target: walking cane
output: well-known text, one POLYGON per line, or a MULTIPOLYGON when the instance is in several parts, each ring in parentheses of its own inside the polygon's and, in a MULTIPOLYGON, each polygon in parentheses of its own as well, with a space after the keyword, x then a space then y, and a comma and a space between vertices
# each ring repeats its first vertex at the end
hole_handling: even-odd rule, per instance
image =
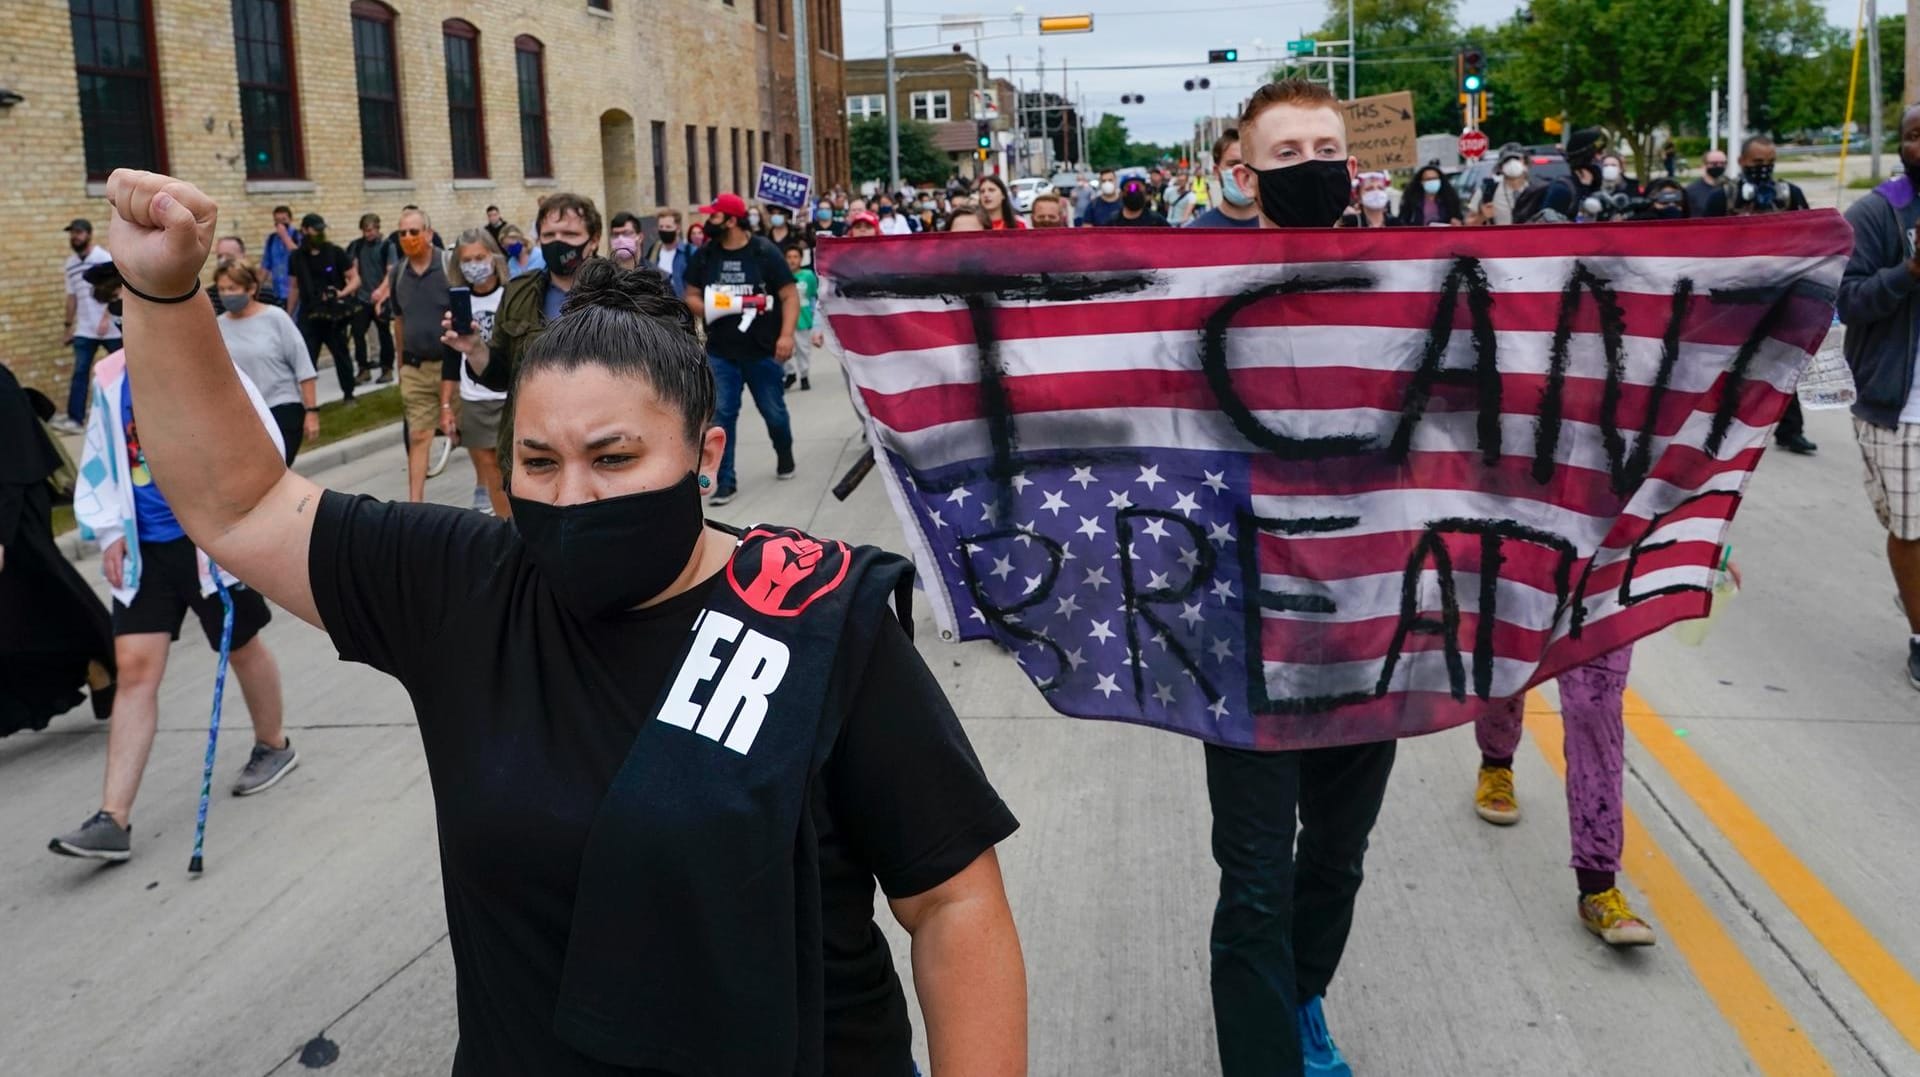
POLYGON ((203 846, 223 700, 224 683, 229 662, 234 618, 234 608, 230 593, 222 578, 220 567, 209 559, 209 568, 223 605, 223 617, 208 737, 203 766, 203 779, 200 791, 193 848, 188 870, 190 874, 200 874, 203 867, 203 846))

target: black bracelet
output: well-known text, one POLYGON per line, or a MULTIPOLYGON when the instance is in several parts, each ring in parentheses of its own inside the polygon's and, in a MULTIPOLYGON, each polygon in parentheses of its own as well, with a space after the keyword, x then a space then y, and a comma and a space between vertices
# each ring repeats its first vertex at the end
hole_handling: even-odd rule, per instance
POLYGON ((304 412, 311 414, 316 414, 321 410, 317 407, 306 407, 304 412))
POLYGON ((151 303, 162 304, 177 304, 185 302, 191 299, 199 293, 201 286, 200 282, 197 278, 192 287, 188 292, 176 297, 166 298, 152 296, 140 291, 122 276, 121 283, 123 288, 128 292, 138 298, 151 303))

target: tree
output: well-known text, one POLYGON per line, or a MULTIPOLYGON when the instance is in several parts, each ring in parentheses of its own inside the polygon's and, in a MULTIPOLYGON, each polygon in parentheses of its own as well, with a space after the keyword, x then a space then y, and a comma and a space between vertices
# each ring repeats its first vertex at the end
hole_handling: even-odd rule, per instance
MULTIPOLYGON (((915 184, 941 184, 952 174, 953 167, 948 156, 936 146, 932 127, 925 122, 902 120, 899 125, 900 174, 904 182, 915 184)), ((888 162, 888 127, 885 117, 873 117, 849 125, 849 152, 851 173, 857 183, 874 180, 884 184, 890 177, 888 162)))
MULTIPOLYGON (((1459 131, 1462 122, 1453 58, 1462 40, 1455 18, 1456 0, 1353 0, 1359 65, 1355 92, 1361 96, 1405 90, 1412 92, 1418 130, 1424 133, 1459 131)), ((1345 0, 1329 0, 1327 20, 1315 35, 1318 40, 1344 40, 1347 35, 1347 8, 1345 0)), ((1275 77, 1305 73, 1298 67, 1276 69, 1275 77)), ((1336 80, 1344 96, 1344 72, 1336 80)))
POLYGON ((1089 165, 1097 170, 1135 166, 1148 166, 1156 164, 1167 150, 1157 144, 1129 142, 1124 119, 1115 114, 1107 113, 1102 115, 1099 122, 1089 129, 1087 137, 1089 165))
MULTIPOLYGON (((1807 66, 1826 68, 1828 55, 1837 48, 1851 61, 1850 34, 1828 24, 1820 5, 1813 0, 1769 0, 1747 5, 1744 45, 1748 114, 1746 120, 1752 131, 1778 134, 1798 127, 1838 125, 1845 106, 1847 68, 1841 68, 1834 83, 1840 101, 1831 118, 1812 123, 1788 124, 1782 114, 1797 111, 1805 104, 1802 92, 1819 89, 1803 82, 1807 66)), ((1724 36, 1720 61, 1716 68, 1725 86, 1724 36)), ((1723 8, 1718 20, 1723 27, 1727 21, 1723 8)), ((1865 83, 1865 62, 1862 58, 1862 91, 1865 83)))
POLYGON ((1724 9, 1714 4, 1671 3, 1667 0, 1531 0, 1531 23, 1523 23, 1514 31, 1514 54, 1506 66, 1525 109, 1533 115, 1565 115, 1571 127, 1598 125, 1609 129, 1633 155, 1637 174, 1650 176, 1656 155, 1655 131, 1693 118, 1703 109, 1714 70, 1724 68, 1724 9))

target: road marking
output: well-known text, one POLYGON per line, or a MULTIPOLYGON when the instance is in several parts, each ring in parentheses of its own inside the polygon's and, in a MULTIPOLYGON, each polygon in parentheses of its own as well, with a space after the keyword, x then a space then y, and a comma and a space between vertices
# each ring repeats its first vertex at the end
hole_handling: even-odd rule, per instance
POLYGON ((1625 693, 1625 726, 1847 974, 1910 1046, 1920 1051, 1920 982, 1905 968, 1720 776, 1631 688, 1625 693))
MULTIPOLYGON (((1834 1072, 1781 1001, 1631 809, 1623 809, 1624 870, 1658 915, 1658 925, 1681 955, 1722 1016, 1740 1038, 1760 1072, 1779 1077, 1819 1077, 1834 1072)), ((1566 777, 1563 731, 1557 712, 1535 691, 1528 693, 1524 720, 1538 750, 1564 782, 1566 777)))

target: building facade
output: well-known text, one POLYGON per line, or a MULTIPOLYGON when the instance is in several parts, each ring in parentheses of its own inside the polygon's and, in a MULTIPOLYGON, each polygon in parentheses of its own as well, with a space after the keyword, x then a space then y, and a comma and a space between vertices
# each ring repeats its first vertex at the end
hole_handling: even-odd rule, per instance
MULTIPOLYGON (((390 230, 403 204, 421 205, 444 236, 483 223, 489 204, 526 228, 545 193, 566 189, 592 197, 605 213, 693 207, 728 189, 750 196, 760 161, 801 166, 790 0, 147 0, 47 0, 16 6, 0 49, 0 88, 20 98, 0 111, 0 145, 10 148, 13 181, 0 187, 0 225, 30 240, 0 301, 0 356, 24 381, 62 397, 72 356, 62 346, 62 226, 73 217, 90 218, 108 247, 105 178, 117 166, 163 170, 199 185, 220 203, 220 233, 238 234, 257 256, 277 205, 324 215, 337 242, 354 237, 361 213, 376 212, 390 230)), ((844 183, 847 173, 839 0, 800 0, 809 23, 816 184, 844 183)))
MULTIPOLYGON (((933 127, 934 142, 961 175, 971 178, 984 174, 1010 175, 1009 143, 1016 131, 1017 90, 1006 79, 993 77, 986 64, 963 51, 931 55, 895 56, 895 92, 902 119, 927 123, 933 127), (987 122, 993 144, 986 161, 979 161, 977 139, 979 122, 987 122)), ((886 66, 884 58, 862 58, 845 63, 845 115, 848 124, 886 115, 886 66)))

